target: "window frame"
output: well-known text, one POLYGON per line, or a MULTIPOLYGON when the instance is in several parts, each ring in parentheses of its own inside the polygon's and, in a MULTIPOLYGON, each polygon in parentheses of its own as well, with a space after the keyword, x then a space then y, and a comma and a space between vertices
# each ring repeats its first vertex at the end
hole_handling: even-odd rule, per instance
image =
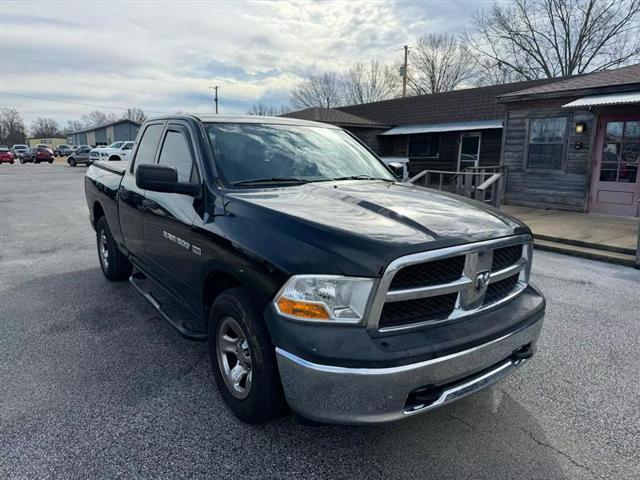
POLYGON ((442 137, 441 132, 428 132, 426 133, 421 133, 407 134, 407 158, 411 159, 412 158, 418 160, 438 160, 440 157, 440 153, 442 145, 442 137), (430 155, 432 156, 424 155, 415 155, 415 156, 411 154, 411 138, 421 135, 429 135, 434 136, 438 139, 433 143, 437 143, 437 151, 436 155, 430 155))
POLYGON ((526 121, 526 130, 523 160, 523 170, 527 172, 536 173, 544 172, 555 173, 567 173, 568 157, 568 143, 570 139, 571 131, 571 126, 573 122, 573 114, 563 114, 559 112, 550 113, 544 114, 540 113, 527 116, 526 121), (553 119, 556 118, 566 118, 564 137, 562 144, 561 163, 560 168, 556 169, 549 168, 529 167, 529 157, 531 133, 531 125, 533 120, 542 119, 553 119))
POLYGON ((198 162, 196 151, 189 128, 183 123, 176 121, 170 121, 165 124, 156 153, 156 157, 154 163, 156 165, 160 165, 160 159, 166 138, 169 132, 179 133, 185 136, 189 150, 190 155, 194 166, 197 177, 196 182, 180 182, 183 183, 187 183, 193 185, 200 185, 203 183, 203 179, 198 162))
MULTIPOLYGON (((131 174, 135 174, 135 167, 137 163, 138 158, 138 150, 141 142, 137 141, 134 145, 134 151, 132 151, 132 158, 131 163, 129 167, 129 171, 131 174)), ((167 122, 165 120, 161 121, 152 122, 146 125, 145 126, 139 139, 141 140, 149 127, 157 125, 160 125, 161 127, 160 139, 162 139, 165 131, 167 122)), ((152 164, 156 164, 158 159, 159 149, 161 142, 157 142, 156 147, 153 158, 152 164)))

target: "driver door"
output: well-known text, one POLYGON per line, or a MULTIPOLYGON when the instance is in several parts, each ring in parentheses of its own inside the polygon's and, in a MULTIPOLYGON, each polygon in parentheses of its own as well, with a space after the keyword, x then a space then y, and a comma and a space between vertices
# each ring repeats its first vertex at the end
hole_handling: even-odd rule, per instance
MULTIPOLYGON (((154 276, 163 280, 164 283, 188 305, 196 304, 200 293, 188 288, 189 280, 193 274, 194 256, 197 254, 192 245, 192 226, 196 213, 197 199, 190 195, 177 193, 155 192, 146 190, 144 226, 145 252, 154 276)), ((178 123, 169 123, 163 134, 157 164, 176 168, 179 182, 199 184, 201 178, 197 167, 191 135, 185 125, 178 123)))

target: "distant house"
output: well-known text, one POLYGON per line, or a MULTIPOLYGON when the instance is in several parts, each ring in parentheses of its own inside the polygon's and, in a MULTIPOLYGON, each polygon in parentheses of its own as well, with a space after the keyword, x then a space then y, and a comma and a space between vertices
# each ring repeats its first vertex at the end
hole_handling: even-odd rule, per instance
POLYGON ((637 173, 640 153, 640 64, 614 70, 561 79, 544 79, 416 96, 330 109, 307 109, 289 113, 285 116, 336 124, 352 132, 382 157, 403 157, 408 159, 412 176, 424 170, 460 171, 468 167, 507 166, 505 202, 511 204, 639 216, 640 178, 637 173))
POLYGON ((70 133, 67 138, 68 142, 75 145, 89 145, 93 146, 108 145, 116 141, 124 141, 135 140, 140 124, 136 122, 126 119, 103 125, 87 128, 70 133))
POLYGON ((552 80, 532 81, 460 90, 436 94, 415 96, 331 109, 312 108, 290 113, 285 116, 335 124, 347 129, 363 140, 366 144, 383 157, 404 157, 409 159, 410 173, 415 174, 425 169, 456 170, 469 166, 499 165, 502 130, 505 108, 497 100, 497 96, 520 89, 548 83, 552 80))

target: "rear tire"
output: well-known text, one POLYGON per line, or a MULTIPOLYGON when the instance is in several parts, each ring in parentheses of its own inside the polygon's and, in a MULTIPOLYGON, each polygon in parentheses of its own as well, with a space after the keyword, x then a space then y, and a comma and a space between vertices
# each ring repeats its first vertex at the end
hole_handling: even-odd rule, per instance
POLYGON ((214 302, 210 312, 208 330, 210 357, 217 386, 226 404, 239 419, 250 424, 261 424, 276 418, 286 412, 287 407, 279 376, 274 348, 263 318, 245 289, 241 287, 227 290, 220 294, 214 302))
POLYGON ((118 248, 109 228, 106 218, 102 216, 97 223, 96 234, 97 248, 101 269, 106 278, 112 281, 120 281, 128 279, 132 272, 132 265, 124 254, 118 248))
POLYGON ((74 158, 69 158, 68 161, 68 163, 71 167, 75 167, 76 166, 76 162, 74 158))
POLYGON ((22 157, 20 157, 19 162, 20 160, 20 164, 24 164, 25 163, 25 159, 22 157))
POLYGON ((32 161, 34 164, 39 164, 40 162, 40 160, 34 158, 32 161))
POLYGON ((53 162, 53 160, 49 160, 49 163, 52 164, 53 162))

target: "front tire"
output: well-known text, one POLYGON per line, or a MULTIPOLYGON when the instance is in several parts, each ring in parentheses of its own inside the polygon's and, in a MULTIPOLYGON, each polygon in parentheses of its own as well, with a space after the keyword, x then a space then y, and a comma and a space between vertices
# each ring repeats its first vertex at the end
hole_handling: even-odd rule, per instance
POLYGON ((71 167, 75 167, 76 165, 76 160, 74 158, 70 158, 68 159, 68 163, 71 167))
POLYGON ((284 413, 287 408, 278 372, 274 349, 263 318, 245 289, 240 287, 227 290, 220 294, 213 304, 210 312, 208 330, 210 357, 217 386, 226 404, 240 420, 250 424, 261 424, 276 418, 284 413))
POLYGON ((102 271, 106 278, 112 281, 120 281, 128 279, 132 272, 132 266, 127 258, 118 248, 109 228, 106 218, 103 216, 98 220, 96 231, 97 249, 102 271))

